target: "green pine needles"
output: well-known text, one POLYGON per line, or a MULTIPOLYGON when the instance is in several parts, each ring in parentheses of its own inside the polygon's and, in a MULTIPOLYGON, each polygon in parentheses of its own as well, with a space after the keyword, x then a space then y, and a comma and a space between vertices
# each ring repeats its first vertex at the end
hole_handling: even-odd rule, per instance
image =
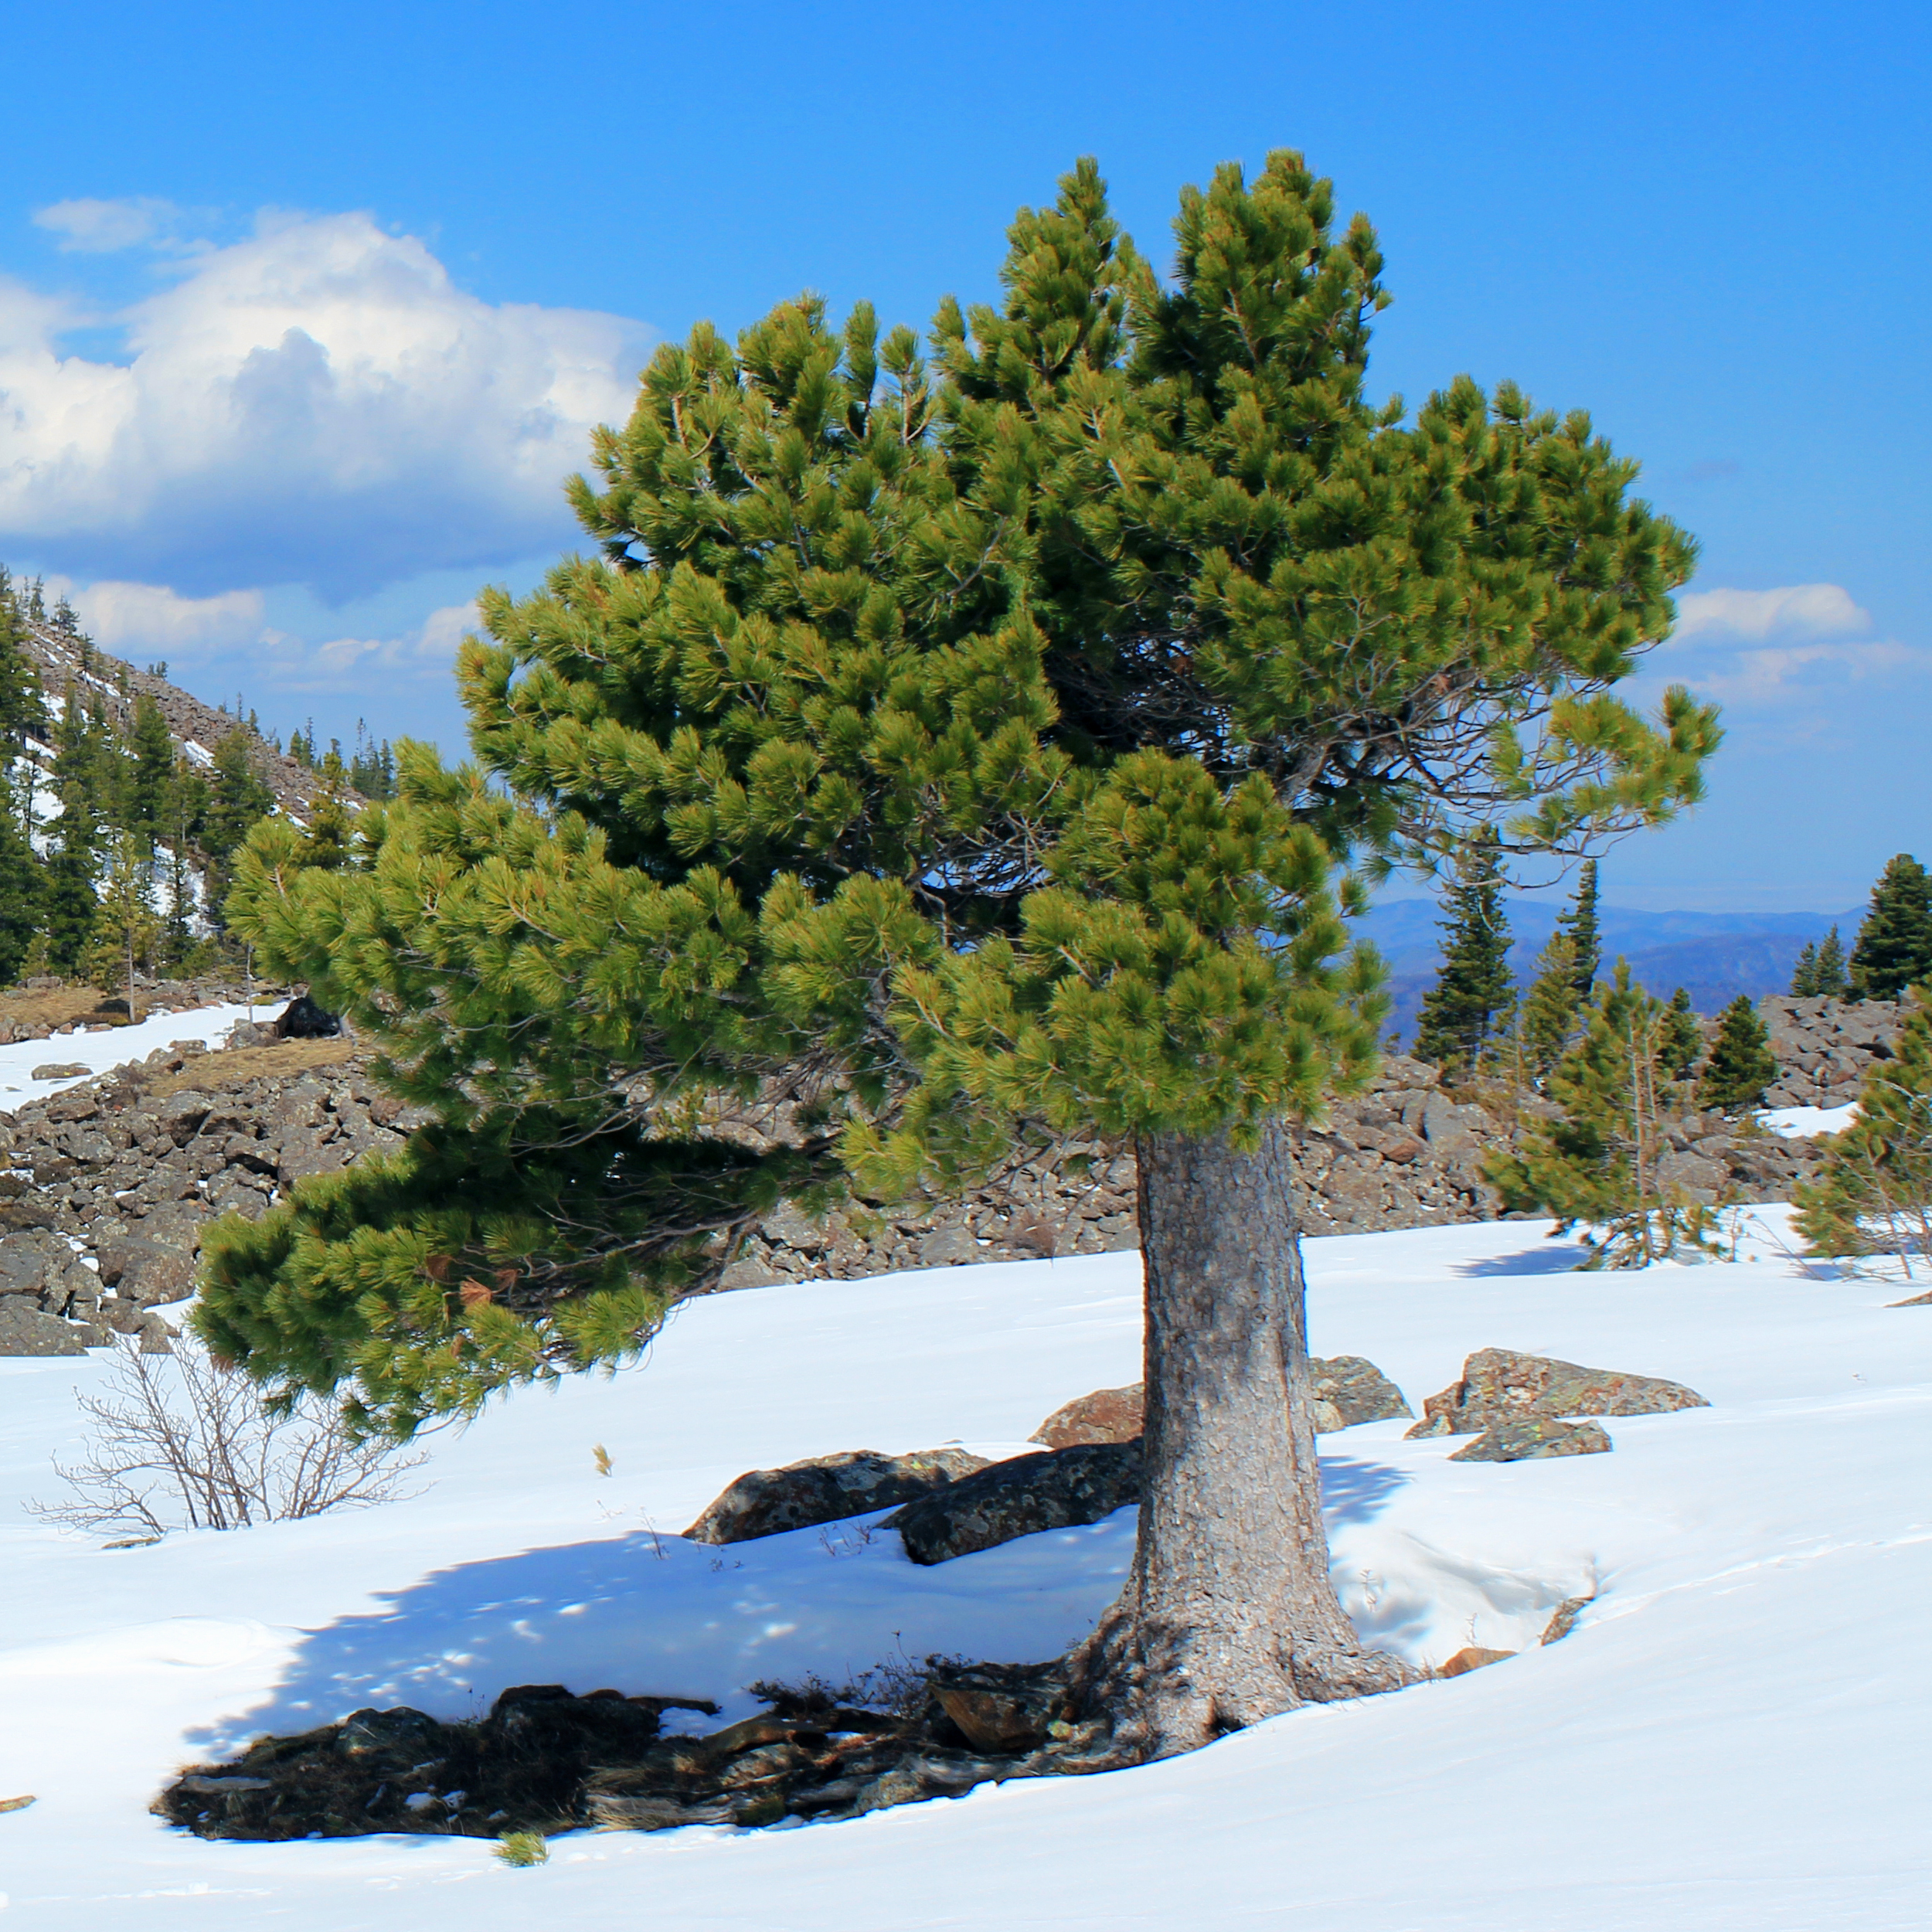
POLYGON ((1660 1176, 1667 1148, 1664 1125, 1680 1046, 1672 1009, 1633 983, 1627 963, 1619 959, 1612 979, 1600 985, 1580 1039, 1550 1074, 1546 1090, 1561 1112, 1524 1138, 1517 1151, 1492 1158, 1485 1171, 1510 1210, 1550 1213, 1560 1233, 1580 1227, 1590 1268, 1638 1267, 1673 1257, 1715 1253, 1714 1218, 1708 1207, 1686 1199, 1660 1176))
POLYGON ((1909 987, 1932 981, 1932 883, 1923 866, 1910 854, 1899 854, 1889 862, 1875 887, 1849 962, 1848 978, 1851 992, 1860 999, 1896 999, 1909 987))
POLYGON ((1777 1062, 1769 1047, 1767 1032, 1749 995, 1740 994, 1724 1008, 1698 1085, 1697 1101, 1702 1108, 1735 1114, 1762 1104, 1765 1089, 1777 1076, 1777 1062))
POLYGON ((477 766, 449 771, 423 746, 397 747, 395 801, 358 819, 340 863, 318 865, 286 824, 258 827, 239 860, 229 914, 270 971, 304 980, 380 1046, 379 1077, 435 1117, 399 1157, 303 1182, 257 1226, 221 1223, 210 1235, 200 1325, 213 1347, 274 1383, 342 1390, 370 1423, 402 1430, 510 1383, 634 1355, 675 1298, 712 1284, 746 1231, 779 1202, 945 1190, 1061 1133, 1257 1135, 1368 1077, 1383 1011, 1376 961, 1348 945, 1357 872, 1435 862, 1490 835, 1498 862, 1660 821, 1699 796, 1716 717, 1678 688, 1645 719, 1611 695, 1667 628, 1694 546, 1630 492, 1636 472, 1590 428, 1461 379, 1410 416, 1366 400, 1369 325, 1385 300, 1373 230, 1335 221, 1331 187, 1284 152, 1251 181, 1232 166, 1182 196, 1174 277, 1162 283, 1115 226, 1090 162, 1013 226, 1000 308, 943 306, 929 341, 802 297, 730 342, 706 325, 654 355, 628 423, 601 432, 570 498, 596 553, 564 561, 530 598, 488 592, 458 668, 477 766))
POLYGON ((1515 985, 1508 961, 1511 939, 1502 896, 1504 887, 1498 844, 1494 832, 1483 827, 1458 855, 1456 877, 1444 894, 1443 962, 1436 982, 1421 1004, 1413 1051, 1417 1058, 1448 1068, 1474 1072, 1508 1024, 1515 1005, 1515 985))

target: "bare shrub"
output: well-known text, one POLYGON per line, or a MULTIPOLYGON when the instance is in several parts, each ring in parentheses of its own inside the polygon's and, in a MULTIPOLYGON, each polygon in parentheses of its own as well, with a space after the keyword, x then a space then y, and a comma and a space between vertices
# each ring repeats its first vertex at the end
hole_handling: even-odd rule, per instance
POLYGON ((423 1454, 403 1454, 392 1442, 355 1438, 338 1410, 305 1395, 284 1412, 243 1372, 222 1366, 184 1338, 171 1355, 143 1355, 131 1337, 116 1342, 117 1359, 106 1393, 80 1396, 80 1407, 96 1426, 87 1454, 71 1467, 55 1461, 54 1469, 73 1493, 68 1501, 28 1505, 41 1519, 91 1531, 160 1536, 177 1528, 229 1529, 381 1504, 403 1496, 403 1478, 427 1460, 423 1454))

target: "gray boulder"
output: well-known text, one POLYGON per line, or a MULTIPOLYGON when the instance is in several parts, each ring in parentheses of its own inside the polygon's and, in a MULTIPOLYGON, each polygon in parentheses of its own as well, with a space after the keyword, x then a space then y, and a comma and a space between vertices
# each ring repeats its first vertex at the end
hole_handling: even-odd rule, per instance
POLYGON ((1329 1433, 1372 1421, 1411 1417, 1413 1413, 1399 1389, 1372 1362, 1362 1357, 1309 1358, 1314 1426, 1318 1433, 1329 1433))
POLYGON ((1090 1444, 1025 1455, 998 1463, 894 1513, 883 1526, 899 1531, 909 1558, 920 1565, 933 1565, 1048 1530, 1092 1523, 1141 1498, 1142 1466, 1138 1440, 1121 1444, 1090 1444))
POLYGON ((1498 1420, 1447 1459, 1463 1462, 1502 1462, 1611 1452, 1613 1445, 1607 1435, 1595 1421, 1563 1422, 1536 1417, 1498 1420))
POLYGON ((1490 1348, 1467 1358, 1461 1380, 1425 1401, 1424 1418, 1406 1434, 1411 1438, 1478 1434, 1495 1422, 1526 1418, 1649 1414, 1709 1406, 1706 1400, 1683 1385, 1660 1378, 1587 1368, 1560 1360, 1490 1348))
POLYGON ((0 1356, 37 1356, 77 1355, 85 1354, 90 1331, 42 1312, 33 1301, 21 1295, 0 1297, 0 1356))
POLYGON ((142 1236, 122 1235, 103 1239, 97 1249, 101 1281, 115 1288, 121 1298, 141 1307, 175 1301, 192 1292, 196 1264, 192 1257, 183 1247, 142 1236))
POLYGON ((733 1543, 845 1519, 926 1497, 988 1467, 986 1459, 957 1449, 942 1449, 896 1457, 866 1451, 809 1459, 779 1468, 747 1471, 730 1485, 684 1533, 689 1540, 714 1545, 733 1543))

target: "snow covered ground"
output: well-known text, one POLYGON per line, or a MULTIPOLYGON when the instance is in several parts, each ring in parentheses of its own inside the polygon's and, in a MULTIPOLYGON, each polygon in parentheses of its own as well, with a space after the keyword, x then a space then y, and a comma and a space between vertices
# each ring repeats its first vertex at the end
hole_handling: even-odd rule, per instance
POLYGON ((1859 1114, 1858 1103, 1853 1102, 1832 1108, 1802 1106, 1761 1111, 1757 1117, 1761 1124, 1774 1133, 1787 1138, 1832 1134, 1843 1132, 1859 1114))
POLYGON ((20 1505, 55 1491, 48 1458, 78 1444, 73 1391, 100 1379, 97 1361, 0 1362, 0 1796, 37 1793, 32 1808, 0 1816, 1 1923, 67 1932, 184 1927, 356 1932, 660 1927, 680 1932, 1101 1932, 1101 1928, 1348 1927, 1350 1932, 1801 1932, 1924 1927, 1932 1915, 1922 1770, 1932 1718, 1925 1605, 1932 1600, 1932 1309, 1887 1308, 1905 1289, 1804 1274, 1779 1251, 1781 1211, 1762 1209, 1740 1264, 1580 1275, 1574 1250, 1521 1223, 1311 1242, 1312 1345, 1373 1358, 1420 1406, 1475 1348, 1498 1345, 1689 1381, 1711 1409, 1609 1423, 1614 1454, 1500 1466, 1450 1463, 1453 1440, 1406 1441, 1396 1422, 1324 1439, 1336 1577, 1363 1624, 1412 1658, 1530 1645, 1560 1599, 1600 1592, 1568 1640, 1446 1684, 1290 1715, 1183 1760, 1105 1777, 1012 1784, 850 1821, 757 1834, 571 1835, 541 1869, 505 1869, 481 1840, 394 1836, 273 1846, 205 1843, 170 1831, 144 1810, 171 1767, 264 1727, 291 1730, 373 1702, 464 1714, 516 1682, 713 1695, 741 1715, 753 1677, 855 1670, 903 1650, 1031 1658, 1077 1638, 1116 1590, 1130 1550, 1133 1512, 923 1570, 907 1563, 893 1533, 813 1530, 717 1550, 673 1536, 740 1470, 845 1448, 910 1449, 949 1440, 1009 1454, 1057 1403, 1138 1375, 1137 1260, 1130 1255, 975 1267, 716 1296, 683 1311, 640 1369, 509 1400, 466 1433, 435 1437, 423 1494, 373 1512, 110 1553, 36 1522, 20 1505))
MULTIPOLYGON (((10 1113, 28 1100, 60 1092, 92 1076, 145 1056, 152 1050, 192 1039, 212 1046, 226 1036, 236 1021, 250 1017, 250 1009, 236 1003, 203 1007, 179 1013, 162 1012, 131 1026, 56 1033, 47 1039, 0 1045, 0 1113, 10 1113), (44 1065, 82 1065, 87 1073, 57 1079, 34 1080, 32 1070, 44 1065)), ((257 1003, 252 1016, 264 1020, 274 1017, 280 1004, 257 1003)))

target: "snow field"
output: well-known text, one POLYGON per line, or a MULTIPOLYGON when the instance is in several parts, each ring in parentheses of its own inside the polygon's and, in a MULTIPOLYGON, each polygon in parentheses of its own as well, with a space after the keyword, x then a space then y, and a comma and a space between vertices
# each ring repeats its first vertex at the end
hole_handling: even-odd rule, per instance
POLYGON ((504 1869, 481 1840, 389 1836, 277 1846, 199 1842, 145 1814, 168 1769, 263 1729, 298 1729, 372 1702, 465 1715, 515 1682, 710 1695, 741 1716, 751 1678, 854 1671, 895 1653, 1042 1656, 1077 1637, 1120 1585, 1134 1512, 922 1570, 862 1523, 709 1549, 672 1535, 740 1470, 843 1449, 965 1445, 1006 1454, 1060 1401, 1138 1375, 1138 1260, 1131 1255, 969 1267, 716 1296, 682 1310, 639 1369, 514 1396, 467 1430, 436 1435, 418 1497, 376 1511, 108 1553, 23 1513, 80 1440, 72 1392, 101 1379, 98 1361, 0 1362, 0 1796, 36 1792, 32 1810, 0 1816, 5 1924, 75 1932, 168 1926, 397 1932, 459 1912, 474 1932, 546 1925, 803 1932, 1349 1926, 1352 1932, 1677 1932, 1888 1931, 1932 1920, 1920 1770, 1932 1716, 1923 1606, 1932 1594, 1932 1515, 1923 1476, 1932 1427, 1932 1310, 1887 1308, 1885 1284, 1807 1277, 1779 1252, 1783 1211, 1762 1209, 1739 1264, 1576 1274, 1577 1250, 1525 1223, 1311 1241, 1311 1345, 1372 1357, 1420 1407, 1477 1347, 1502 1345, 1688 1381, 1711 1410, 1608 1422, 1614 1454, 1500 1466, 1449 1463, 1455 1440, 1405 1441, 1396 1422, 1323 1439, 1336 1579, 1365 1628, 1410 1658, 1439 1660, 1471 1641, 1526 1654, 1454 1682, 1289 1715, 1181 1760, 1099 1778, 1017 1783, 847 1822, 763 1833, 570 1834, 538 1870, 504 1869), (1532 1647, 1556 1602, 1600 1592, 1566 1642, 1532 1647))
MULTIPOLYGON (((179 1012, 162 1012, 131 1026, 56 1033, 47 1039, 0 1044, 0 1113, 10 1114, 26 1101, 56 1094, 119 1066, 145 1059, 149 1053, 179 1041, 197 1039, 212 1048, 224 1039, 236 1022, 250 1017, 250 1009, 243 1004, 213 1005, 179 1012), (85 1075, 38 1081, 31 1077, 33 1067, 52 1064, 81 1065, 90 1070, 85 1075)), ((252 1011, 257 1019, 273 1019, 277 1005, 259 1002, 252 1011)))

